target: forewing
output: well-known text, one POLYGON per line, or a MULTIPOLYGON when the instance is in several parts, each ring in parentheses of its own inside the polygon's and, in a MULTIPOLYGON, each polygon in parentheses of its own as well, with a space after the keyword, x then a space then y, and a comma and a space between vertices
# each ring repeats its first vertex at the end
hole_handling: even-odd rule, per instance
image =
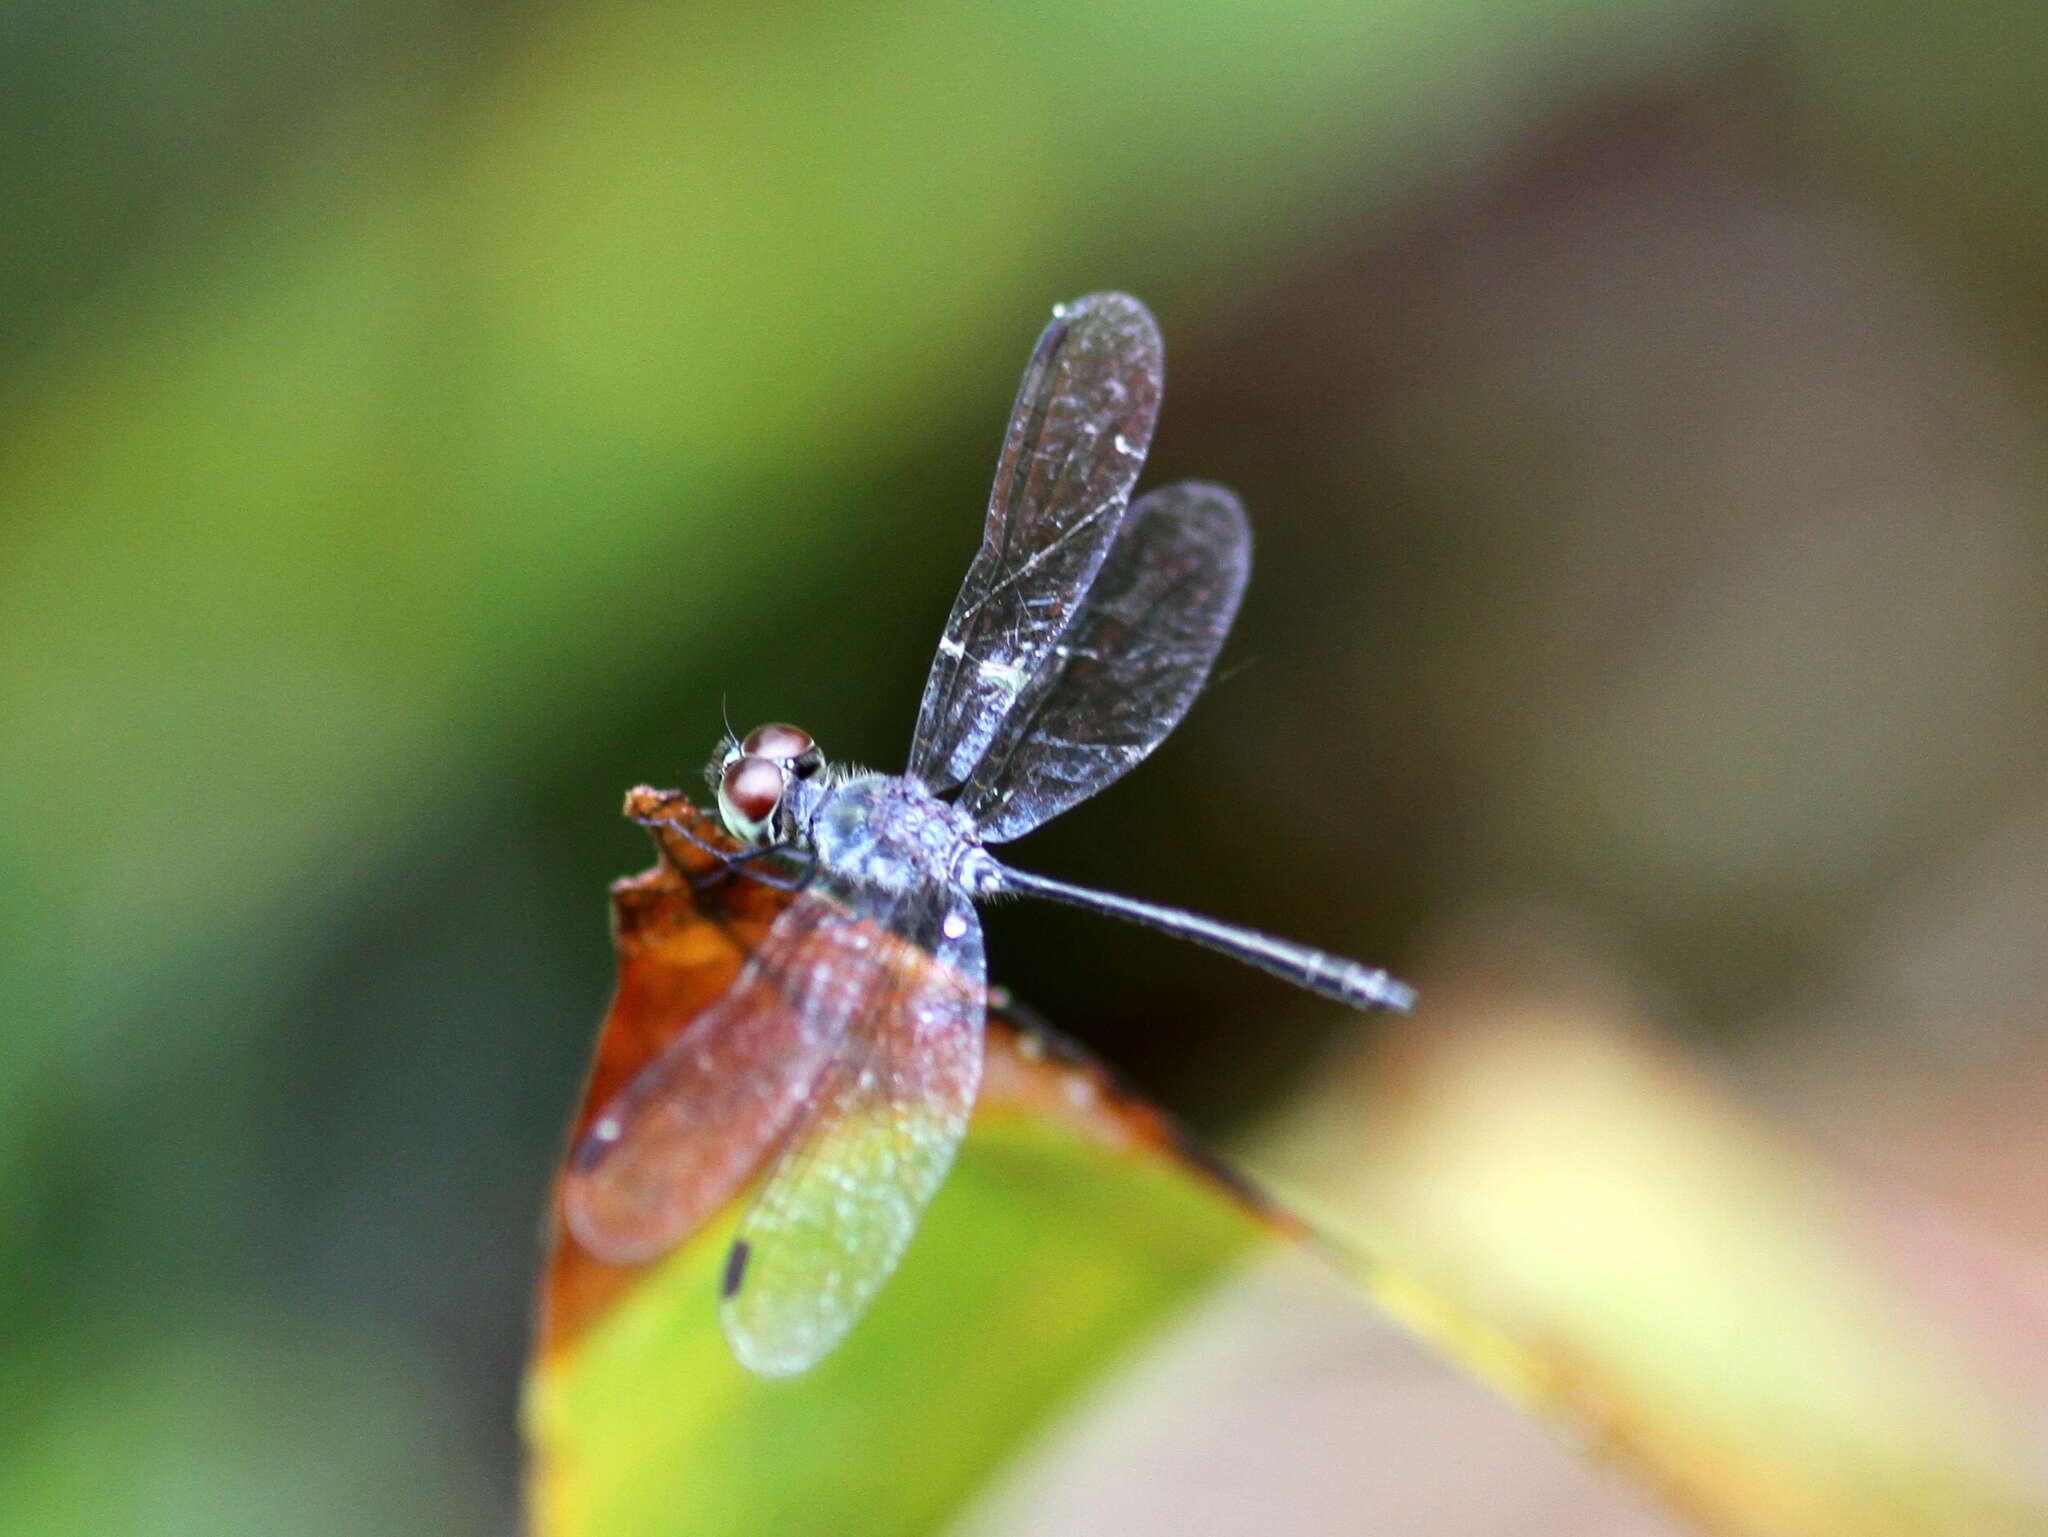
POLYGON ((1046 664, 1116 534, 1151 439, 1162 385, 1163 351, 1156 323, 1142 304, 1123 294, 1091 295, 1059 309, 1042 335, 1020 387, 996 475, 982 542, 953 608, 923 695, 909 770, 941 791, 965 781, 1000 726, 1046 664))
POLYGON ((873 937, 887 982, 868 997, 806 1118, 744 1219, 727 1263, 721 1321, 736 1358, 762 1376, 788 1376, 805 1370, 829 1352, 855 1323, 897 1265, 925 1207, 950 1167, 974 1106, 982 1069, 985 972, 980 930, 972 904, 956 894, 936 890, 921 894, 873 937))
POLYGON ((571 1155, 564 1179, 564 1216, 575 1237, 599 1259, 618 1266, 646 1263, 680 1242, 740 1191, 806 1106, 878 976, 857 905, 821 883, 804 892, 779 916, 730 989, 649 1063, 597 1117, 571 1155))
POLYGON ((991 843, 1014 838, 1099 791, 1148 755, 1182 718, 1202 687, 1234 619, 1249 571, 1251 535, 1242 508, 1233 494, 1217 486, 1185 481, 1149 492, 1132 507, 1089 592, 1024 708, 1012 714, 973 769, 959 800, 991 843))

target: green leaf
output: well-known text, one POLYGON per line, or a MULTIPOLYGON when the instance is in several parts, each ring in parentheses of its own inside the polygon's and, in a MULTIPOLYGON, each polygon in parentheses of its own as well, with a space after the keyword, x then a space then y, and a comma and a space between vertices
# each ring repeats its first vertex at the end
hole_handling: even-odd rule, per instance
POLYGON ((1251 1224, 1173 1167, 1149 1157, 1117 1153, 1034 1118, 1002 1113, 979 1122, 897 1275, 847 1341, 817 1369, 788 1382, 754 1378, 734 1362, 716 1323, 716 1296, 729 1219, 684 1246, 570 1345, 538 1361, 528 1390, 528 1427, 537 1447, 532 1495, 537 1529, 551 1537, 649 1537, 703 1533, 909 1533, 933 1530, 1004 1463, 1034 1429, 1187 1298, 1223 1273, 1257 1236, 1251 1224))

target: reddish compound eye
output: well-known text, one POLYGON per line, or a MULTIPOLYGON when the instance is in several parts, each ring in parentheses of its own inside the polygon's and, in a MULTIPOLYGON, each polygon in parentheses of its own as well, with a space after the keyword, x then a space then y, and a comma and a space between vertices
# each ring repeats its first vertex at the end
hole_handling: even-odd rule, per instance
POLYGON ((748 841, 759 841, 780 801, 786 784, 785 770, 771 758, 748 754, 734 759, 722 772, 719 790, 720 810, 730 830, 737 836, 748 841))
POLYGON ((797 759, 813 748, 814 744, 809 734, 791 725, 775 723, 759 727, 750 733, 741 745, 742 752, 748 755, 786 761, 797 759))

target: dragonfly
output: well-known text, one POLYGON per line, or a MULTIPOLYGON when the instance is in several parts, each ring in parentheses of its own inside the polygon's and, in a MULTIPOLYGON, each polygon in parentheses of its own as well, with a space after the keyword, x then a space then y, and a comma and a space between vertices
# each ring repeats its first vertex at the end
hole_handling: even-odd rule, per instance
POLYGON ((1163 344, 1152 314, 1131 296, 1102 292, 1055 308, 1027 366, 1006 433, 981 541, 947 621, 922 698, 905 774, 830 764, 806 731, 779 723, 722 739, 707 772, 722 823, 740 848, 720 850, 719 876, 781 884, 793 893, 726 993, 690 1023, 600 1111, 570 1155, 562 1192, 569 1231, 598 1259, 621 1266, 653 1263, 756 1184, 721 1272, 720 1324, 739 1363, 763 1377, 805 1372, 839 1345, 895 1269, 966 1133, 980 1082, 988 989, 978 904, 1015 895, 1071 904, 1182 937, 1353 1008, 1408 1010, 1416 995, 1383 970, 1207 917, 1018 870, 992 852, 1109 786, 1157 748, 1200 693, 1236 614, 1250 568, 1250 531, 1238 498, 1215 484, 1179 481, 1131 498, 1157 419, 1163 376, 1163 344))

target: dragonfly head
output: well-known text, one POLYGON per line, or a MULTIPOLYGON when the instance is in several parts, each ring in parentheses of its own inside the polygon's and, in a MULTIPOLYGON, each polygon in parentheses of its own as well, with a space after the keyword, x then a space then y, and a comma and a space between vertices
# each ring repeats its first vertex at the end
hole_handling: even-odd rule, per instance
POLYGON ((728 738, 711 768, 720 816, 731 836, 756 848, 788 839, 792 833, 788 791, 793 781, 810 779, 824 768, 823 756, 811 737, 800 729, 783 723, 760 726, 739 742, 728 738))

